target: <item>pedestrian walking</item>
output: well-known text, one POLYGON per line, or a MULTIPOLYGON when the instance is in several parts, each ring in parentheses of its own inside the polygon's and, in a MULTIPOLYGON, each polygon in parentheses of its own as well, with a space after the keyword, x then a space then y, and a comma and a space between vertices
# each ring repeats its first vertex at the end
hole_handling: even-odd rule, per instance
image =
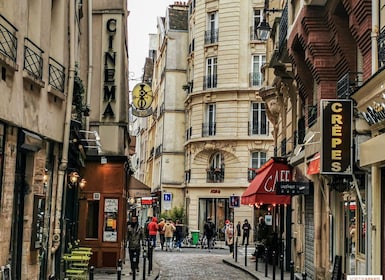
POLYGON ((251 225, 249 224, 247 219, 245 219, 243 224, 242 227, 243 233, 242 244, 243 246, 246 242, 246 245, 249 245, 249 237, 251 229, 251 225))
POLYGON ((165 224, 163 228, 164 229, 164 233, 166 246, 166 251, 171 251, 173 247, 172 242, 175 230, 176 230, 175 226, 172 224, 171 219, 167 219, 165 224))
POLYGON ((241 221, 238 221, 237 225, 236 226, 237 237, 239 237, 240 239, 241 235, 241 221))
POLYGON ((229 247, 230 252, 231 256, 233 254, 234 246, 234 230, 233 223, 230 222, 229 225, 226 230, 226 243, 229 247))
POLYGON ((183 238, 183 224, 179 221, 181 220, 176 220, 176 226, 175 224, 176 231, 175 229, 176 246, 178 251, 181 251, 181 246, 183 238))
POLYGON ((127 228, 127 240, 129 255, 130 260, 131 270, 130 274, 135 273, 136 270, 139 274, 139 263, 141 247, 141 244, 143 244, 143 240, 144 236, 143 228, 138 224, 138 218, 137 216, 133 216, 131 217, 131 221, 129 224, 127 228))
POLYGON ((208 247, 210 253, 213 245, 213 238, 215 237, 216 233, 216 227, 214 223, 212 221, 211 217, 208 217, 206 222, 204 225, 204 235, 206 236, 208 247))
POLYGON ((151 222, 148 225, 149 241, 152 247, 155 248, 156 246, 156 239, 158 231, 158 221, 156 217, 153 217, 151 222))
POLYGON ((165 219, 163 218, 161 218, 159 223, 158 224, 158 228, 160 243, 161 249, 163 252, 165 240, 164 231, 163 226, 164 228, 165 223, 165 219))

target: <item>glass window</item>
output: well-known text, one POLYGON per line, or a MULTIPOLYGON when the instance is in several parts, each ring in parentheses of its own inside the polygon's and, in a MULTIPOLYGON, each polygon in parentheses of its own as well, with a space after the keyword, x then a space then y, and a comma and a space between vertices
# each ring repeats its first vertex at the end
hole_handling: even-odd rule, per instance
POLYGON ((212 58, 207 58, 206 65, 206 83, 205 88, 216 88, 217 84, 217 57, 210 57, 212 58))
POLYGON ((252 78, 251 85, 254 86, 261 86, 263 82, 264 78, 263 74, 261 70, 262 66, 266 63, 266 56, 264 55, 253 55, 252 58, 252 78))
POLYGON ((258 26, 263 19, 263 11, 260 9, 254 9, 253 18, 253 24, 254 28, 258 27, 258 26))
POLYGON ((98 238, 98 234, 99 214, 99 201, 88 201, 86 225, 86 238, 98 238))
POLYGON ((261 167, 266 161, 266 152, 259 151, 255 151, 251 153, 251 168, 253 168, 257 169, 261 167))
POLYGON ((267 135, 268 133, 268 124, 266 112, 265 103, 255 102, 256 103, 252 103, 251 122, 251 131, 253 135, 257 134, 262 135, 267 135))

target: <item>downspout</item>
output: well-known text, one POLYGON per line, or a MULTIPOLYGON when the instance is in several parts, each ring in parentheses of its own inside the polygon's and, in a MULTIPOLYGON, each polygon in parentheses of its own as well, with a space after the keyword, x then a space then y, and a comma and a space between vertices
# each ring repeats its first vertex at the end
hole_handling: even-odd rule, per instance
MULTIPOLYGON (((86 98, 86 102, 87 108, 90 108, 91 97, 91 93, 93 69, 93 41, 92 43, 93 37, 93 23, 92 18, 93 2, 92 0, 88 0, 88 78, 87 83, 86 98)), ((86 116, 85 131, 89 131, 90 116, 86 116)), ((85 138, 88 138, 88 134, 87 132, 87 137, 85 138)))
POLYGON ((372 74, 376 73, 378 69, 378 47, 377 43, 379 32, 380 32, 379 27, 379 0, 372 0, 372 24, 371 41, 372 49, 371 47, 372 53, 372 74))
POLYGON ((59 166, 58 175, 58 180, 56 196, 56 206, 54 218, 54 228, 53 232, 51 252, 53 254, 57 251, 60 246, 61 242, 61 225, 62 205, 63 195, 64 179, 67 167, 68 161, 69 140, 70 130, 71 117, 73 94, 74 85, 75 67, 75 20, 75 1, 71 0, 73 1, 69 1, 69 48, 69 75, 68 80, 67 103, 64 127, 62 158, 59 166))

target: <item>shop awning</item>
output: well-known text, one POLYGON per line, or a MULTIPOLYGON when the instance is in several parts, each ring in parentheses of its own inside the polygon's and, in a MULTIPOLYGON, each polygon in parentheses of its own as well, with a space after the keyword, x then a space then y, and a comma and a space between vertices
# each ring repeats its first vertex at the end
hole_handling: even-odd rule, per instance
POLYGON ((145 184, 141 182, 135 178, 131 176, 129 182, 128 193, 128 197, 136 198, 141 197, 146 197, 151 196, 151 188, 145 184))
POLYGON ((276 195, 276 182, 285 181, 291 181, 291 167, 287 163, 285 159, 279 158, 272 158, 257 170, 257 174, 246 190, 241 197, 241 204, 248 205, 257 203, 264 204, 290 204, 291 200, 291 197, 287 195, 276 195))
POLYGON ((320 154, 319 152, 315 154, 308 164, 307 173, 307 175, 312 175, 321 173, 320 172, 320 154))

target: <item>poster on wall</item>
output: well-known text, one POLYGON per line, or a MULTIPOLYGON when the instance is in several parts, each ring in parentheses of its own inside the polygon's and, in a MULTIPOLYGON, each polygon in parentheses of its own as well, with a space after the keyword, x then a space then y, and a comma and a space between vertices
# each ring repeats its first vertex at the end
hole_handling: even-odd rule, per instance
POLYGON ((104 220, 103 237, 103 241, 108 242, 117 242, 117 229, 118 207, 118 199, 110 199, 106 198, 105 200, 104 209, 104 220))

